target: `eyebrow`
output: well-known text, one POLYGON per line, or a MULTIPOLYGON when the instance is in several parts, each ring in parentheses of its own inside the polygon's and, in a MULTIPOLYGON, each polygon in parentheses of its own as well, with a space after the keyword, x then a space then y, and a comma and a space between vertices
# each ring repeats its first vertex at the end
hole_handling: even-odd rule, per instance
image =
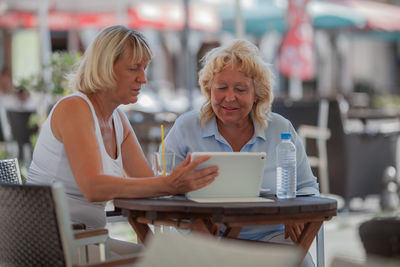
MULTIPOLYGON (((236 82, 232 85, 237 86, 243 86, 248 87, 249 85, 249 84, 242 82, 236 82)), ((219 85, 226 85, 229 83, 225 81, 216 81, 212 84, 219 85)))
POLYGON ((139 67, 144 66, 146 69, 148 65, 149 64, 141 63, 131 63, 130 62, 129 67, 139 67))

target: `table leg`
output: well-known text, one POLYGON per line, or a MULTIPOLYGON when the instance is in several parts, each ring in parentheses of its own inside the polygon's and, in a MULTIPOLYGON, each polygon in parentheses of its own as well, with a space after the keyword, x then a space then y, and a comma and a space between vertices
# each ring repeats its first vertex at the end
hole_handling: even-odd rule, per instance
POLYGON ((192 220, 192 221, 190 225, 190 229, 193 231, 209 234, 216 236, 219 235, 219 224, 215 223, 213 223, 207 218, 199 218, 192 220))
POLYGON ((146 224, 144 224, 137 222, 135 217, 131 216, 129 216, 128 221, 136 233, 138 239, 141 243, 145 244, 145 242, 147 235, 151 234, 151 232, 149 226, 146 224))
POLYGON ((304 228, 301 230, 295 225, 293 225, 289 224, 285 225, 285 230, 290 237, 294 243, 301 247, 303 251, 303 254, 300 261, 301 263, 304 258, 304 257, 307 253, 314 239, 317 235, 319 230, 322 225, 323 221, 317 222, 308 222, 304 224, 304 228))
POLYGON ((318 232, 323 222, 322 221, 320 222, 312 222, 306 223, 306 224, 301 234, 299 241, 299 245, 307 252, 318 232))
POLYGON ((304 258, 304 257, 307 253, 314 239, 318 233, 319 230, 323 222, 319 222, 312 222, 306 223, 304 228, 300 236, 298 245, 303 249, 303 258, 302 256, 300 263, 304 258))
POLYGON ((317 259, 317 267, 323 267, 325 266, 324 255, 324 227, 322 224, 321 227, 318 232, 316 240, 317 259))

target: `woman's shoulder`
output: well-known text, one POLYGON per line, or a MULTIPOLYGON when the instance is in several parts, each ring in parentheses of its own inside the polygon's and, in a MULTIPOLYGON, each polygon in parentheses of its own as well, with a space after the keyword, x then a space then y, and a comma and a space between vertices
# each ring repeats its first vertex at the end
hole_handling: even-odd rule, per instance
POLYGON ((72 95, 68 95, 62 98, 56 103, 56 107, 60 107, 63 109, 72 110, 78 108, 89 108, 88 101, 78 94, 70 94, 72 95))
POLYGON ((269 121, 280 122, 286 123, 290 121, 284 117, 283 116, 279 114, 274 112, 270 112, 268 119, 269 121))
POLYGON ((199 111, 195 110, 193 110, 185 113, 184 113, 177 118, 175 122, 176 124, 182 126, 191 124, 190 125, 201 123, 200 122, 199 115, 199 111))
POLYGON ((59 100, 54 107, 52 113, 59 115, 62 114, 61 118, 75 117, 79 115, 79 117, 83 116, 83 114, 91 114, 91 112, 89 104, 84 98, 80 96, 75 94, 71 94, 59 100))
POLYGON ((268 117, 268 123, 269 127, 273 127, 282 128, 280 127, 287 128, 290 124, 291 126, 291 122, 287 119, 281 115, 277 113, 271 112, 268 117))
POLYGON ((91 110, 89 104, 82 97, 75 95, 71 95, 66 97, 65 97, 58 101, 52 111, 49 117, 52 131, 55 137, 59 140, 63 140, 62 136, 64 131, 68 128, 72 128, 81 130, 88 125, 93 125, 93 118, 91 110))

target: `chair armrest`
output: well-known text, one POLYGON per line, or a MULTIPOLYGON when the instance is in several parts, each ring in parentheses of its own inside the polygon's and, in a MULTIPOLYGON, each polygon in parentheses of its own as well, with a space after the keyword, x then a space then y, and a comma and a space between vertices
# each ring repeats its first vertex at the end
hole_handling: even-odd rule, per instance
POLYGON ((87 230, 74 232, 74 238, 73 242, 75 247, 84 247, 84 246, 97 244, 99 245, 100 259, 103 261, 108 258, 109 254, 109 250, 107 242, 108 238, 109 238, 107 229, 89 229, 91 230, 87 230))
POLYGON ((111 259, 103 262, 93 263, 94 264, 81 265, 77 265, 74 267, 110 267, 124 265, 132 264, 132 265, 137 262, 140 258, 139 256, 129 255, 127 256, 122 256, 115 259, 111 259))
POLYGON ((76 246, 83 246, 91 244, 106 244, 106 242, 108 238, 108 230, 106 229, 90 229, 92 230, 87 230, 74 232, 74 238, 73 242, 74 242, 76 246))
POLYGON ((108 235, 108 230, 106 229, 89 229, 91 230, 86 230, 82 231, 74 232, 74 239, 76 240, 84 238, 88 238, 98 236, 104 235, 108 235))
POLYGON ((298 134, 303 138, 310 138, 327 140, 329 139, 331 135, 331 131, 327 128, 323 128, 309 125, 300 125, 298 129, 298 134))

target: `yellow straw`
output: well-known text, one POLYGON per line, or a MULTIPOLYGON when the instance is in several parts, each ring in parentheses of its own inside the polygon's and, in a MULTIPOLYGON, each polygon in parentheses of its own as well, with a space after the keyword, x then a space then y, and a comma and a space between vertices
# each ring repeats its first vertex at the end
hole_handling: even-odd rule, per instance
POLYGON ((161 135, 162 151, 162 158, 163 172, 163 176, 166 176, 165 159, 165 155, 164 140, 164 128, 162 124, 161 126, 161 135))

